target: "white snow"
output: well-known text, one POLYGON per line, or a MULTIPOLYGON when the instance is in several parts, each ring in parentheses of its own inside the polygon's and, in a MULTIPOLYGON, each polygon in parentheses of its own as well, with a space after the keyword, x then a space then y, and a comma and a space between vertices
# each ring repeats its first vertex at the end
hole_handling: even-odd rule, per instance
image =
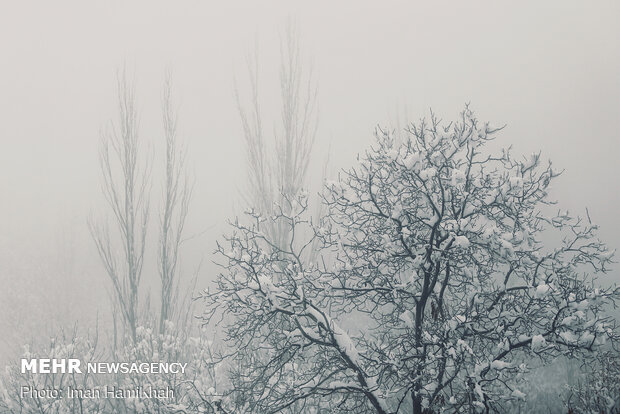
POLYGON ((355 384, 348 383, 341 381, 334 381, 329 384, 328 388, 334 389, 339 388, 355 388, 353 389, 359 388, 359 386, 355 384))
POLYGON ((452 184, 456 186, 456 185, 464 183, 466 179, 466 174, 462 171, 458 169, 454 169, 452 172, 452 184))
POLYGON ((559 336, 567 343, 571 344, 577 341, 577 339, 573 333, 568 331, 566 331, 559 334, 559 336))
POLYGON ((595 336, 591 333, 586 331, 582 333, 579 339, 579 342, 583 345, 589 345, 594 340, 595 336))
POLYGON ((392 218, 397 219, 401 216, 403 209, 401 205, 395 205, 392 209, 391 216, 392 218))
POLYGON ((570 326, 574 324, 577 318, 574 316, 569 316, 562 319, 561 325, 568 326, 570 326))
POLYGON ((468 238, 466 236, 460 235, 461 236, 456 236, 454 239, 454 244, 453 242, 454 247, 466 249, 470 246, 470 242, 468 238))
POLYGON ((420 158, 421 158, 419 153, 414 153, 416 154, 411 154, 404 159, 403 162, 406 168, 410 169, 414 167, 418 162, 419 164, 420 158))
POLYGON ((412 315, 411 311, 407 310, 400 315, 400 319, 404 322, 406 326, 412 328, 414 325, 413 318, 412 320, 412 315))
POLYGON ((398 150, 394 149, 392 149, 386 153, 387 157, 392 161, 396 160, 397 159, 399 154, 398 150))
POLYGON ((511 364, 500 360, 493 360, 490 366, 493 369, 499 370, 503 369, 508 368, 512 365, 511 364))
POLYGON ((587 310, 588 306, 589 308, 589 304, 588 300, 585 299, 577 303, 572 303, 571 302, 570 307, 574 309, 584 311, 582 310, 587 310))
POLYGON ((434 167, 430 167, 423 170, 419 173, 421 179, 423 180, 427 180, 435 176, 437 172, 435 168, 434 167))
POLYGON ((545 347, 546 343, 546 341, 542 335, 536 335, 532 337, 531 345, 531 349, 534 351, 539 350, 545 347))
POLYGON ((540 299, 543 298, 549 293, 550 289, 549 285, 545 284, 541 284, 537 286, 535 293, 535 297, 540 299))

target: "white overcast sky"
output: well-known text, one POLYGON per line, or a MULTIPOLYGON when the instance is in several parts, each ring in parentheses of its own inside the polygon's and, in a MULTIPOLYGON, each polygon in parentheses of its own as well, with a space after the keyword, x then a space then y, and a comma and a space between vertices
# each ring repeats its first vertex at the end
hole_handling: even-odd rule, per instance
MULTIPOLYGON (((278 100, 275 85, 278 34, 289 16, 298 20, 306 54, 311 55, 319 84, 320 125, 317 164, 331 142, 333 166, 350 166, 356 154, 371 142, 374 125, 387 125, 399 111, 416 120, 432 109, 443 119, 454 119, 467 101, 481 118, 497 125, 507 125, 499 141, 526 155, 539 149, 566 173, 556 184, 556 198, 575 213, 587 206, 595 221, 601 224, 603 237, 615 248, 620 247, 619 191, 620 39, 620 7, 617 1, 529 1, 511 2, 481 1, 371 1, 279 1, 164 1, 5 1, 0 13, 0 249, 10 248, 12 256, 26 260, 33 245, 45 250, 63 222, 71 221, 84 230, 88 214, 101 212, 97 158, 99 128, 114 115, 114 70, 124 64, 135 74, 144 140, 161 140, 159 97, 165 68, 172 67, 180 110, 181 132, 187 141, 196 178, 195 199, 190 220, 194 232, 219 226, 239 204, 245 169, 240 126, 233 97, 233 76, 244 78, 243 58, 258 37, 266 108, 278 100)), ((194 249, 210 253, 215 233, 194 249)))

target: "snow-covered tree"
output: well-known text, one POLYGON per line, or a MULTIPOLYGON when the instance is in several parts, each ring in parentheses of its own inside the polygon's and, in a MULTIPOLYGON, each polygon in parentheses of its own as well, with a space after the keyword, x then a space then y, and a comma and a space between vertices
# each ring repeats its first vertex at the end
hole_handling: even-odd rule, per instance
POLYGON ((233 412, 282 412, 295 405, 295 411, 370 412, 501 412, 504 402, 528 398, 518 387, 530 363, 542 364, 561 354, 580 358, 614 348, 618 334, 606 307, 620 295, 616 287, 602 288, 595 277, 608 271, 613 254, 596 236, 597 225, 561 210, 549 215, 554 203, 548 196, 549 185, 559 174, 536 155, 518 160, 507 150, 491 156, 485 147, 498 131, 478 121, 467 107, 458 121, 446 125, 433 118, 408 127, 408 138, 398 144, 385 132, 378 130, 376 144, 361 158, 358 166, 342 174, 340 181, 328 183, 322 197, 328 213, 318 224, 308 219, 306 195, 285 196, 286 204, 267 217, 249 210, 250 221, 233 221, 233 232, 218 247, 223 269, 215 289, 203 293, 207 303, 206 321, 227 313, 226 334, 232 348, 231 357, 247 355, 245 349, 260 349, 266 358, 247 362, 254 369, 232 372, 234 387, 221 402, 233 412), (266 230, 275 224, 287 227, 293 239, 283 247, 266 230), (321 247, 317 260, 308 261, 310 246, 321 247))

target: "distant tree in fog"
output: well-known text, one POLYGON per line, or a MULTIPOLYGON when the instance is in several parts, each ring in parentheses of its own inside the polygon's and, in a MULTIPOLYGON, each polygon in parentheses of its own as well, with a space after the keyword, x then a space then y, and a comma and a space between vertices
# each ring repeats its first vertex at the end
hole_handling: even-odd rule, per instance
POLYGON ((165 322, 174 318, 177 310, 179 286, 179 272, 178 267, 179 251, 191 196, 191 189, 185 168, 186 153, 180 143, 177 134, 177 114, 173 106, 171 94, 171 76, 169 72, 165 78, 162 100, 163 126, 165 142, 165 175, 163 193, 163 205, 160 217, 160 231, 158 255, 158 261, 161 286, 159 329, 160 333, 164 332, 165 322))
MULTIPOLYGON (((245 200, 252 208, 266 215, 278 214, 282 209, 288 215, 289 202, 301 189, 308 186, 308 172, 318 124, 317 85, 313 77, 312 68, 304 59, 298 30, 293 22, 289 21, 283 34, 280 39, 280 58, 278 74, 280 104, 279 111, 280 119, 266 125, 270 132, 266 132, 261 105, 267 98, 259 93, 259 57, 257 44, 253 56, 248 56, 246 60, 249 78, 249 98, 247 104, 243 102, 238 88, 234 89, 244 135, 247 158, 248 195, 245 200)), ((275 220, 265 224, 264 231, 270 235, 275 251, 279 251, 289 244, 296 237, 283 222, 275 220)), ((236 371, 250 375, 255 368, 254 365, 266 357, 263 349, 247 347, 235 360, 236 371)), ((239 402, 244 399, 241 393, 239 402)), ((292 410, 300 408, 293 405, 292 410)), ((317 216, 322 213, 319 208, 317 216)))
POLYGON ((597 237, 597 225, 562 210, 550 215, 549 185, 559 174, 537 156, 517 160, 507 149, 495 155, 487 154, 485 146, 498 130, 478 121, 467 107, 458 121, 444 125, 435 118, 409 126, 407 139, 397 144, 391 135, 378 129, 376 144, 339 181, 328 183, 322 197, 328 211, 320 223, 312 223, 307 214, 307 196, 285 194, 267 215, 251 209, 246 220, 234 220, 231 233, 217 246, 222 270, 213 289, 202 294, 207 303, 205 322, 227 314, 225 331, 232 359, 241 358, 249 367, 231 369, 231 390, 217 394, 217 402, 229 412, 340 412, 361 413, 504 412, 506 402, 528 398, 518 387, 531 364, 543 364, 560 355, 585 358, 602 350, 615 350, 619 332, 605 308, 620 296, 617 288, 602 288, 595 279, 609 270, 613 254, 597 237), (270 229, 283 228, 291 238, 283 246, 270 229), (321 248, 317 260, 306 260, 313 242, 321 248), (247 359, 248 350, 260 350, 260 358, 247 359), (544 245, 540 237, 558 241, 544 245))
MULTIPOLYGON (((281 119, 274 128, 273 139, 267 139, 263 120, 259 90, 258 46, 253 57, 246 58, 250 84, 249 104, 244 104, 238 90, 235 90, 246 146, 248 165, 248 186, 249 192, 248 203, 266 214, 272 210, 274 203, 285 204, 283 197, 295 195, 301 188, 307 186, 307 174, 318 123, 318 117, 316 101, 317 87, 312 75, 312 67, 306 67, 302 56, 298 30, 290 21, 280 42, 279 84, 281 101, 280 114, 281 119)), ((289 236, 284 227, 274 222, 270 230, 280 247, 287 243, 289 236)))
POLYGON ((90 231, 107 274, 112 282, 114 299, 126 331, 135 342, 138 319, 139 289, 143 268, 149 210, 149 194, 150 167, 142 158, 142 147, 139 135, 139 123, 135 100, 135 86, 128 78, 124 69, 117 74, 118 120, 111 123, 101 132, 100 166, 102 177, 102 190, 112 214, 112 226, 106 221, 97 224, 94 220, 89 221, 90 231), (117 241, 121 246, 120 253, 117 249, 117 241))

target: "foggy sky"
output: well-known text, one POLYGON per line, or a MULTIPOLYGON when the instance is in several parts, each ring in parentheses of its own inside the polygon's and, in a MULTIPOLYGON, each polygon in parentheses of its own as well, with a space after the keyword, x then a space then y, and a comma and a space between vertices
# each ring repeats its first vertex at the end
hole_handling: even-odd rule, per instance
MULTIPOLYGON (((620 111, 620 7, 617 2, 452 2, 249 2, 59 1, 51 2, 4 2, 0 14, 0 253, 0 282, 13 287, 20 276, 34 288, 24 300, 44 301, 35 285, 50 271, 44 266, 36 271, 22 264, 57 254, 58 240, 71 227, 84 263, 73 280, 87 285, 101 276, 97 258, 87 236, 86 221, 89 214, 100 216, 106 211, 102 203, 97 156, 100 128, 115 115, 115 71, 125 64, 136 80, 142 139, 153 144, 155 165, 163 154, 156 150, 162 139, 160 97, 165 69, 171 68, 179 104, 180 132, 189 149, 189 158, 196 184, 188 224, 189 234, 207 231, 188 245, 188 267, 194 268, 202 255, 207 262, 225 220, 241 209, 245 172, 242 133, 233 95, 235 76, 243 94, 245 77, 244 57, 258 39, 267 133, 277 119, 278 38, 288 17, 298 20, 305 54, 311 56, 319 88, 320 123, 312 175, 317 177, 329 145, 333 170, 353 164, 355 155, 371 143, 374 125, 393 125, 397 114, 415 121, 432 109, 443 119, 455 119, 467 101, 481 120, 507 126, 498 139, 503 146, 512 144, 517 154, 542 150, 543 158, 551 158, 557 168, 566 170, 553 189, 561 206, 579 214, 587 206, 594 221, 601 225, 601 237, 614 248, 620 247, 619 132, 617 122, 620 111)), ((11 291, 0 289, 0 302, 10 300, 11 291)), ((212 278, 208 265, 202 277, 212 278)), ((154 196, 161 189, 154 184, 154 196)))

